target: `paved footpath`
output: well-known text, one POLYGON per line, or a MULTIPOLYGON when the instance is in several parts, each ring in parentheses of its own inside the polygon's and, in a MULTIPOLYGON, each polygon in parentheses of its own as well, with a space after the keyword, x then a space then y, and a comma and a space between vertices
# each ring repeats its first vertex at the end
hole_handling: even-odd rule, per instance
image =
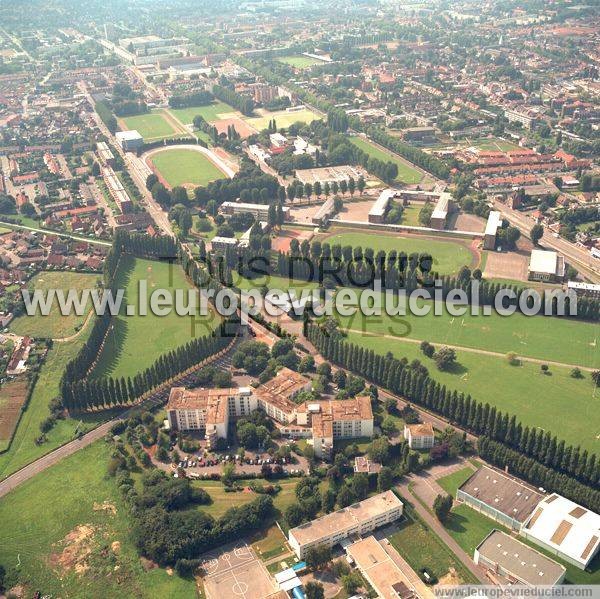
POLYGON ((54 465, 66 457, 100 439, 109 432, 118 419, 113 419, 101 425, 77 439, 73 440, 45 455, 14 473, 0 482, 0 497, 2 497, 27 480, 46 469, 54 465))

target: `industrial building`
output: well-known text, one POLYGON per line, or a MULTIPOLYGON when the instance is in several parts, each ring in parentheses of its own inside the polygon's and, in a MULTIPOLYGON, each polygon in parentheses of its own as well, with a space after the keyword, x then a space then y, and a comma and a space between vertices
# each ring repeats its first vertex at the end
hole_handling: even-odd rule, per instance
POLYGON ((595 557, 600 548, 600 515, 585 508, 560 495, 553 493, 540 502, 521 530, 522 535, 567 562, 581 569, 585 569, 595 557))
POLYGON ((497 232, 502 222, 501 213, 497 211, 491 211, 488 217, 484 233, 483 248, 487 250, 494 250, 496 241, 497 232))
POLYGON ((475 563, 488 569, 489 574, 492 579, 503 578, 510 584, 518 584, 532 587, 545 586, 555 586, 562 582, 566 573, 566 568, 515 538, 498 530, 493 530, 479 545, 475 550, 473 559, 475 563))
POLYGON ((503 473, 484 466, 475 472, 457 491, 456 499, 511 529, 519 531, 542 499, 543 495, 519 481, 503 473))
POLYGON ((531 253, 530 261, 528 269, 528 277, 530 280, 547 282, 559 282, 564 279, 566 270, 564 258, 554 251, 537 250, 535 248, 531 253))
POLYGON ((115 136, 118 143, 124 151, 130 151, 134 152, 141 148, 144 144, 144 140, 142 136, 138 131, 134 130, 130 130, 126 131, 122 131, 116 132, 115 136))
POLYGON ((304 558, 309 548, 320 545, 333 546, 344 541, 350 537, 364 535, 399 519, 403 512, 403 504, 391 490, 373 496, 347 507, 323 516, 315 520, 291 529, 288 535, 290 545, 300 559, 304 558))

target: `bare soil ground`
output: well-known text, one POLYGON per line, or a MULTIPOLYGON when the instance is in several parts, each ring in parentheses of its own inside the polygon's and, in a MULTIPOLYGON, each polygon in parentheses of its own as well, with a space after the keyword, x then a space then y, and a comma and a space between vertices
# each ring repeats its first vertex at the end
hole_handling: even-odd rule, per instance
POLYGON ((455 213, 450 217, 447 229, 479 233, 483 233, 485 229, 486 220, 475 215, 458 212, 460 213, 455 213))
POLYGON ((314 205, 308 206, 304 206, 295 208, 290 205, 290 212, 294 222, 305 224, 312 224, 312 218, 316 213, 319 209, 323 202, 320 200, 316 200, 314 205))
POLYGON ((368 214, 374 203, 375 199, 371 200, 344 203, 344 206, 338 215, 338 218, 345 220, 349 220, 363 222, 368 222, 368 214))
POLYGON ((22 407, 26 401, 27 393, 27 381, 23 378, 19 378, 8 382, 0 389, 0 446, 3 441, 8 441, 11 437, 18 420, 22 407))
POLYGON ((275 238, 272 243, 272 249, 275 251, 281 251, 288 252, 290 249, 290 244, 292 239, 297 239, 299 243, 306 239, 310 240, 313 236, 313 232, 309 230, 304 230, 300 229, 296 230, 292 229, 282 229, 278 237, 275 238))
POLYGON ((499 252, 489 251, 487 257, 484 273, 484 278, 489 279, 493 278, 502 279, 510 279, 522 281, 527 281, 528 255, 524 252, 499 252))
POLYGON ((229 118, 218 120, 213 123, 219 133, 227 133, 228 126, 233 125, 236 131, 242 139, 244 139, 257 132, 247 123, 238 117, 229 118))

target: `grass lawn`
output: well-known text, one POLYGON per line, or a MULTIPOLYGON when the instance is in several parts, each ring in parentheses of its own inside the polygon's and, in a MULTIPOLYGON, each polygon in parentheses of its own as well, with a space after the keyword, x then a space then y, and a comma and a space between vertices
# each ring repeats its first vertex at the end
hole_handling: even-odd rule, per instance
POLYGON ((406 307, 406 316, 388 316, 385 312, 386 298, 382 297, 382 316, 365 316, 359 313, 339 318, 342 327, 372 334, 406 337, 438 343, 492 351, 504 355, 510 351, 522 356, 593 368, 600 366, 600 349, 597 344, 599 333, 598 324, 564 318, 536 316, 530 318, 518 312, 508 317, 493 313, 489 316, 471 315, 469 310, 463 317, 454 317, 447 312, 445 304, 429 302, 430 312, 422 317, 412 313, 403 298, 391 296, 387 301, 387 308, 406 307), (568 343, 556 343, 556 339, 569 340, 568 343))
MULTIPOLYGON (((43 316, 38 309, 36 315, 30 316, 25 314, 15 319, 10 326, 10 330, 18 335, 26 335, 39 338, 61 338, 75 334, 85 320, 91 307, 91 301, 86 307, 84 314, 79 316, 74 313, 65 316, 61 315, 55 297, 49 315, 43 316)), ((45 271, 37 274, 31 279, 28 286, 33 290, 41 290, 46 292, 53 289, 68 292, 71 288, 79 292, 85 289, 94 289, 97 281, 101 276, 92 274, 62 271, 45 271)))
POLYGON ((227 177, 207 156, 199 151, 184 149, 167 149, 154 154, 150 159, 160 173, 171 187, 185 185, 204 186, 215 180, 227 177))
MULTIPOLYGON (((221 517, 228 509, 246 504, 253 500, 258 496, 253 492, 225 492, 225 486, 219 481, 194 481, 193 484, 206 490, 213 500, 213 503, 207 506, 198 506, 201 510, 216 518, 221 517)), ((297 501, 295 494, 295 487, 300 479, 284 479, 275 482, 281 485, 282 489, 278 494, 274 496, 273 501, 275 507, 282 515, 287 507, 297 501)), ((238 480, 237 484, 243 487, 252 481, 238 480)), ((265 480, 255 479, 257 483, 268 484, 274 484, 265 480)))
POLYGON ((455 497, 457 489, 464 484, 469 477, 474 473, 474 470, 468 467, 465 467, 444 477, 437 479, 436 481, 446 492, 449 496, 455 497))
POLYGON ((223 102, 219 101, 216 101, 208 105, 203 106, 174 109, 168 109, 173 114, 183 123, 187 125, 192 123, 195 116, 201 116, 209 123, 222 119, 224 115, 237 112, 234 108, 223 102))
POLYGON ((27 585, 27 597, 40 588, 47 596, 78 598, 99 597, 129 598, 165 596, 179 598, 196 596, 194 582, 181 579, 175 575, 169 576, 164 569, 156 569, 146 572, 141 565, 130 535, 131 523, 114 480, 105 475, 111 447, 100 441, 69 457, 37 476, 25 482, 0 501, 0 563, 7 569, 9 579, 14 576, 15 566, 19 563, 18 581, 27 585), (76 566, 82 569, 81 574, 75 571, 76 566))
POLYGON ((406 184, 415 184, 420 183, 423 178, 423 173, 413 166, 408 162, 397 156, 381 149, 362 137, 354 136, 350 137, 351 142, 372 157, 376 158, 385 162, 395 162, 398 166, 398 172, 397 181, 401 181, 406 184))
MULTIPOLYGON (((475 549, 490 532, 494 529, 510 532, 500 524, 474 510, 465 504, 461 504, 453 509, 446 525, 448 532, 467 553, 472 556, 475 549)), ((591 565, 590 571, 584 571, 563 561, 559 558, 532 542, 519 536, 519 540, 565 566, 567 571, 565 582, 569 584, 600 584, 600 556, 595 557, 591 565)))
POLYGON ((475 147, 483 151, 498 151, 503 152, 521 148, 518 145, 509 141, 494 137, 489 138, 473 139, 468 139, 468 146, 475 147))
POLYGON ((433 259, 433 269, 441 274, 452 274, 457 272, 462 266, 471 264, 473 259, 466 243, 458 241, 438 241, 425 237, 403 237, 398 234, 386 234, 382 232, 372 233, 353 231, 346 231, 340 232, 340 228, 332 230, 330 234, 319 236, 319 240, 333 245, 338 244, 342 246, 349 245, 355 247, 360 245, 363 249, 370 246, 376 253, 380 250, 388 251, 395 250, 409 254, 414 252, 430 254, 433 259))
POLYGON ((266 530, 260 531, 255 534, 251 540, 252 547, 264 562, 279 555, 289 551, 286 538, 276 524, 272 526, 266 530))
POLYGON ((301 110, 289 111, 284 110, 272 112, 265 112, 265 114, 259 117, 243 117, 244 120, 251 126, 260 131, 267 128, 270 120, 275 119, 277 128, 286 128, 296 122, 308 123, 323 118, 311 110, 306 108, 301 110))
POLYGON ((472 582, 471 576, 437 536, 418 516, 408 502, 405 502, 404 518, 399 525, 399 530, 387 538, 391 544, 404 558, 415 571, 419 572, 424 569, 433 574, 439 579, 446 575, 451 567, 455 568, 458 575, 464 582, 472 582))
POLYGON ((266 285, 269 289, 277 289, 283 291, 289 291, 293 289, 297 290, 299 296, 302 289, 315 289, 319 287, 318 282, 314 281, 311 282, 299 280, 295 280, 291 281, 286 277, 271 275, 258 276, 252 279, 241 277, 237 274, 237 270, 232 272, 233 280, 233 285, 243 290, 258 289, 266 285))
POLYGON ((407 226, 423 226, 419 221, 419 213, 422 207, 422 204, 414 204, 403 207, 402 219, 399 224, 407 226))
POLYGON ((397 358, 405 357, 410 361, 420 359, 428 369, 433 378, 451 389, 461 391, 479 401, 485 402, 511 414, 515 414, 524 425, 539 426, 556 434, 567 442, 596 453, 600 452, 600 441, 597 437, 600 427, 600 412, 597 408, 599 392, 593 385, 587 372, 584 379, 572 379, 568 368, 550 367, 551 376, 541 374, 539 364, 525 363, 521 366, 510 366, 506 359, 469 352, 457 351, 457 363, 455 368, 448 372, 439 371, 432 360, 425 357, 416 343, 351 333, 347 340, 384 355, 389 351, 397 358))
POLYGON ((166 120, 162 114, 157 112, 127 117, 122 119, 128 130, 136 130, 144 137, 145 141, 150 141, 174 136, 178 133, 172 125, 166 120))
POLYGON ((116 278, 118 288, 125 288, 125 293, 121 314, 113 319, 113 326, 94 372, 94 376, 104 376, 125 377, 132 376, 148 367, 161 355, 186 343, 191 339, 205 334, 216 326, 218 321, 214 313, 201 320, 197 317, 185 316, 178 316, 174 309, 166 316, 156 316, 149 308, 146 316, 138 315, 128 317, 125 313, 127 303, 134 305, 137 312, 139 305, 139 281, 147 280, 148 299, 154 290, 162 289, 170 291, 173 295, 177 289, 184 290, 187 306, 187 290, 192 288, 180 266, 162 262, 139 259, 123 255, 116 278))
POLYGON ((74 341, 65 343, 57 343, 49 350, 45 362, 42 366, 28 406, 21 418, 10 448, 6 453, 0 454, 0 479, 3 479, 17 470, 73 438, 78 431, 86 431, 110 417, 109 413, 83 416, 83 420, 66 419, 58 421, 51 431, 47 433, 47 441, 40 445, 35 445, 35 440, 40 434, 39 425, 49 414, 48 405, 51 399, 58 395, 60 379, 67 362, 73 358, 87 338, 91 327, 74 341))
POLYGON ((291 66, 295 68, 303 69, 319 64, 325 64, 325 61, 324 61, 299 54, 295 54, 293 55, 288 55, 282 56, 277 58, 278 61, 291 66))

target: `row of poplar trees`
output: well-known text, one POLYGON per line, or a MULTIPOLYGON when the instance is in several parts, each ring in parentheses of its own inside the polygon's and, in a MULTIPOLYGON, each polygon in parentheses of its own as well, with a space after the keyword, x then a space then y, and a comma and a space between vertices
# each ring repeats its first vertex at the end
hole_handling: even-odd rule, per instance
MULTIPOLYGON (((144 394, 225 348, 231 339, 231 331, 236 329, 235 322, 226 320, 211 334, 195 338, 176 349, 163 354, 148 368, 132 377, 120 378, 90 376, 114 323, 109 313, 97 316, 88 339, 79 352, 66 366, 60 384, 60 392, 64 404, 70 412, 82 412, 130 405, 136 403, 144 394)), ((104 287, 116 293, 116 276, 121 256, 126 254, 153 259, 179 260, 177 243, 170 237, 153 237, 117 230, 111 249, 105 259, 104 276, 104 287)), ((207 283, 197 266, 187 257, 181 262, 195 284, 207 283)))
POLYGON ((376 384, 440 415, 463 428, 483 437, 485 447, 492 448, 483 456, 500 466, 504 466, 502 459, 508 456, 518 461, 515 456, 524 458, 521 464, 520 473, 526 479, 539 485, 540 479, 548 480, 548 486, 577 502, 582 503, 596 511, 600 509, 600 464, 596 455, 566 444, 548 432, 522 425, 515 416, 501 411, 487 403, 482 403, 465 394, 450 390, 420 370, 411 368, 406 359, 399 360, 390 355, 380 355, 371 350, 346 342, 339 332, 329 334, 317 324, 306 320, 304 326, 307 337, 327 360, 362 376, 376 384))

